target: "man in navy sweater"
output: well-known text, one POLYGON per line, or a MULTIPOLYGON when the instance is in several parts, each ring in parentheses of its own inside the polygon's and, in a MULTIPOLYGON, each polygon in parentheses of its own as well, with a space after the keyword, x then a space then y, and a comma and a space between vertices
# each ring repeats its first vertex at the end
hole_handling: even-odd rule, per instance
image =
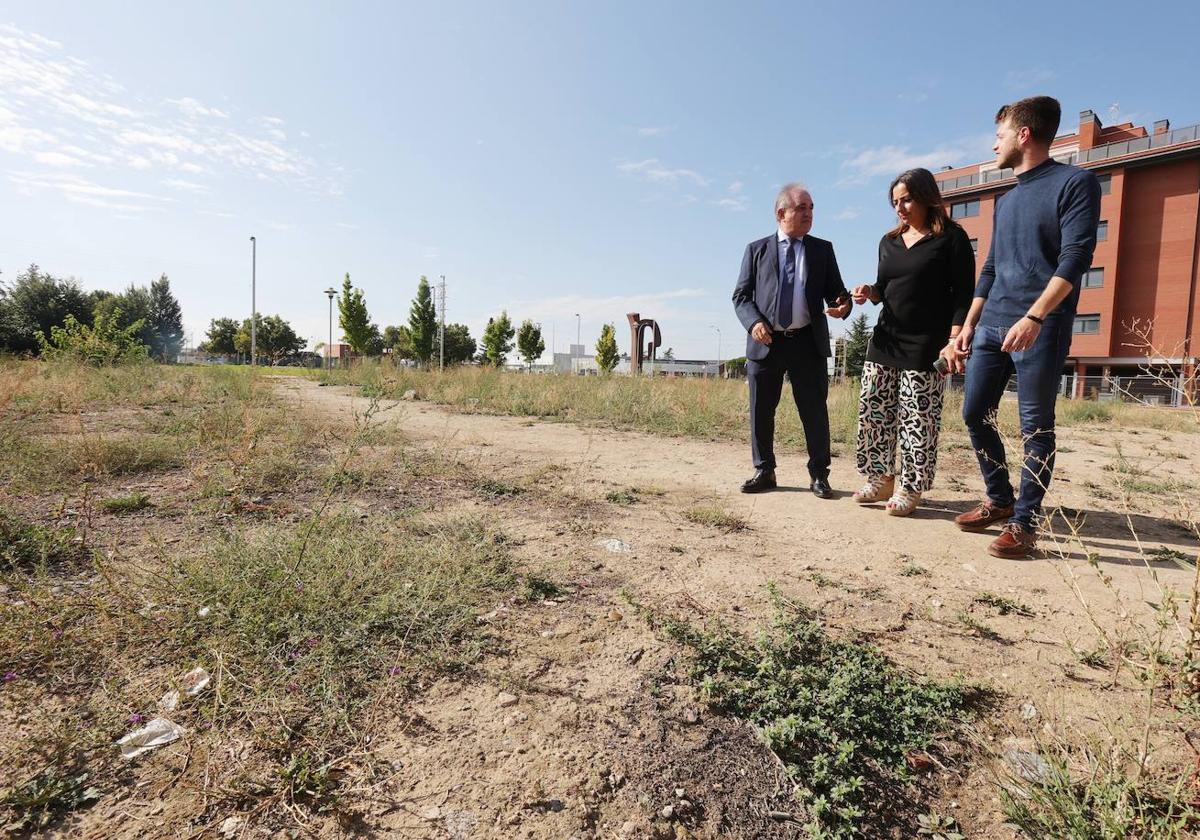
POLYGON ((963 414, 983 475, 987 498, 978 507, 955 518, 961 529, 975 532, 1006 520, 1000 535, 988 547, 989 554, 1003 558, 1023 558, 1032 555, 1042 502, 1052 475, 1055 451, 1055 403, 1062 369, 1069 349, 1082 276, 1089 269, 1096 243, 1102 189, 1092 172, 1053 161, 1048 154, 1060 122, 1061 108, 1055 99, 1039 95, 1004 106, 996 113, 996 165, 1014 170, 1019 183, 996 202, 992 243, 964 327, 951 346, 952 368, 966 370, 963 414), (1014 493, 995 417, 1007 381, 1015 371, 1024 456, 1018 493, 1014 493))

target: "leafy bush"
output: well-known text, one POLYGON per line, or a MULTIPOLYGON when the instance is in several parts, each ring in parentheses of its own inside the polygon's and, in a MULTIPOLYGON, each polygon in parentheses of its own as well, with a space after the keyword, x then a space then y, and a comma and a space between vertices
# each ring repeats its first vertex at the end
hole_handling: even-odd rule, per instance
POLYGON ((115 309, 109 313, 97 313, 94 326, 83 325, 73 315, 67 314, 63 326, 51 326, 49 340, 44 333, 39 333, 38 339, 42 354, 45 358, 78 360, 94 366, 102 366, 128 362, 142 361, 148 358, 149 348, 138 339, 138 332, 144 324, 139 320, 124 328, 119 327, 120 309, 115 309))

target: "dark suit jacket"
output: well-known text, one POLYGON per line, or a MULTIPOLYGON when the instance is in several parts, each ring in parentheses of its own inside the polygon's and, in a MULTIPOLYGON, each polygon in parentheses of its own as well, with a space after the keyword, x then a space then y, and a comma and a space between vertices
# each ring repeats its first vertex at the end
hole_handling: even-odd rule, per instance
MULTIPOLYGON (((764 321, 772 330, 776 313, 779 285, 779 265, 777 232, 751 243, 746 248, 733 297, 736 314, 748 333, 746 358, 758 360, 765 359, 770 347, 756 340, 749 333, 756 321, 764 321)), ((846 292, 835 257, 833 247, 829 241, 809 235, 804 238, 804 255, 806 271, 806 296, 812 319, 812 333, 818 353, 826 357, 831 356, 829 329, 824 309, 846 292)))

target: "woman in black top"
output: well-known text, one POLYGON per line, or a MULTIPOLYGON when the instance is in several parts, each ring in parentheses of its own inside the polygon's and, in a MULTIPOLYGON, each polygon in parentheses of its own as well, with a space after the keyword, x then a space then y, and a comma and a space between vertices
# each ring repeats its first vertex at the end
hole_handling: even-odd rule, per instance
POLYGON ((899 221, 880 241, 877 283, 857 286, 851 294, 855 302, 883 304, 872 336, 863 372, 858 421, 856 466, 867 482, 854 496, 856 503, 886 501, 887 513, 899 516, 910 515, 933 482, 945 377, 933 368, 938 357, 962 361, 951 341, 960 330, 971 302, 975 281, 975 256, 965 231, 948 216, 933 176, 927 169, 912 169, 895 178, 888 192, 899 221), (898 441, 900 453, 900 483, 896 486, 895 459, 898 441))

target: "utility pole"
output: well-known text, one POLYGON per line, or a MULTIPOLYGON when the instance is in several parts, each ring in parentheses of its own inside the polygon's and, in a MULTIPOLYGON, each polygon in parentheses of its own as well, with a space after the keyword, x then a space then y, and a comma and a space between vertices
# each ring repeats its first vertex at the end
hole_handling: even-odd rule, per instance
MULTIPOLYGON (((575 316, 577 319, 577 340, 576 344, 581 346, 581 323, 580 314, 576 312, 575 316)), ((582 350, 578 351, 582 354, 582 350)))
POLYGON ((251 235, 250 239, 252 246, 252 306, 251 329, 251 366, 255 367, 257 358, 256 349, 256 241, 256 237, 251 235))
POLYGON ((445 274, 440 275, 439 294, 439 311, 440 315, 439 330, 439 371, 444 371, 444 345, 445 323, 445 307, 446 291, 445 274))

